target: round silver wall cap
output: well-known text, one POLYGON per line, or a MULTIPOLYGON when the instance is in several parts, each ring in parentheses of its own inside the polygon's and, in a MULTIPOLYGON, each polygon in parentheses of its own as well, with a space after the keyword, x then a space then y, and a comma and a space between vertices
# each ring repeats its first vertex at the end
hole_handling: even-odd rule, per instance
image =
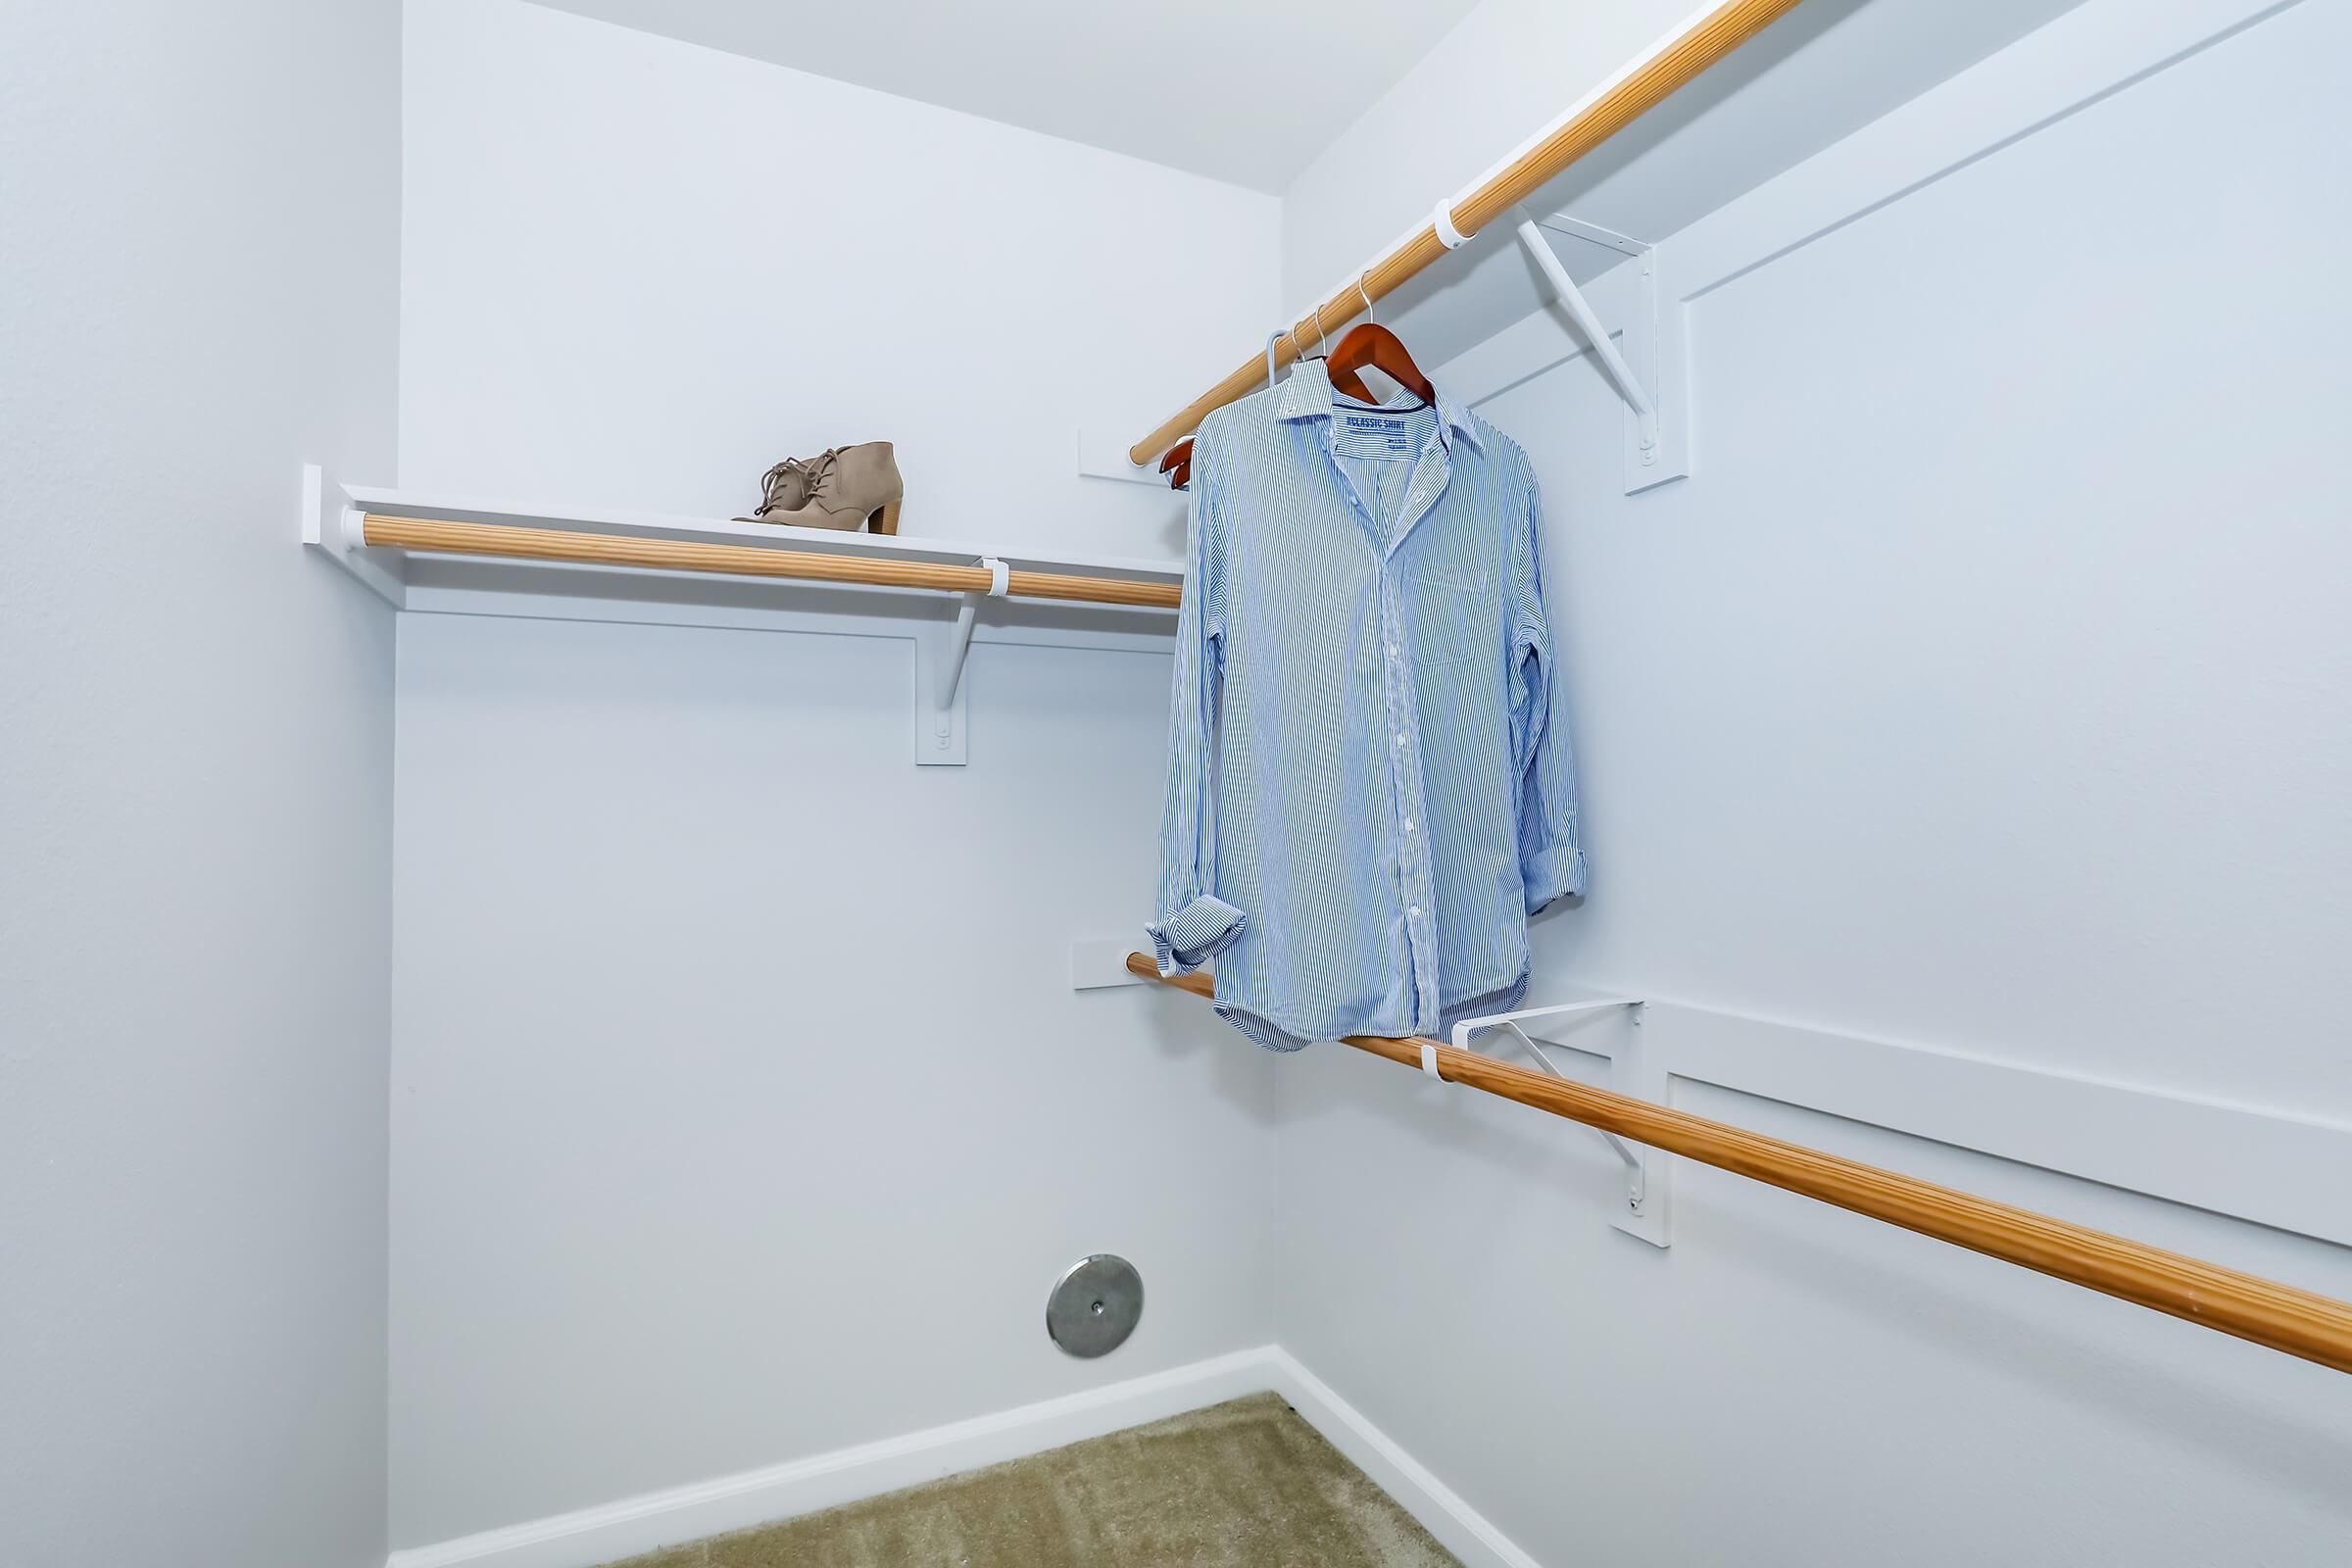
POLYGON ((1053 1288, 1046 1309, 1049 1335, 1061 1349, 1074 1356, 1091 1359, 1107 1353, 1125 1342, 1137 1325, 1143 1308, 1143 1287, 1139 1272, 1123 1257, 1108 1253, 1089 1255, 1070 1266, 1053 1288))

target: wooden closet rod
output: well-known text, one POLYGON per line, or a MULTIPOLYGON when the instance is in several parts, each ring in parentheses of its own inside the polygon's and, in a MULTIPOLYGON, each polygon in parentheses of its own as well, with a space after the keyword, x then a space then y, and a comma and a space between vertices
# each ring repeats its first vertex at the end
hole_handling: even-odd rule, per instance
MULTIPOLYGON (((1572 111, 1561 122, 1450 204, 1450 218, 1458 235, 1474 235, 1795 6, 1799 0, 1727 0, 1690 24, 1572 111)), ((1448 253, 1433 216, 1431 220, 1363 270, 1359 282, 1351 280, 1277 340, 1274 350, 1277 366, 1295 362, 1301 345, 1338 331, 1366 306, 1365 296, 1376 302, 1448 253)), ((1266 378, 1266 355, 1261 348, 1206 392, 1129 449, 1130 463, 1146 466, 1181 438, 1195 431, 1204 416, 1254 391, 1266 378)))
MULTIPOLYGON (((2352 1304, 2129 1240, 1614 1093, 1548 1076, 1424 1039, 1358 1036, 1344 1044, 1418 1070, 1424 1044, 1431 1044, 1443 1078, 2205 1326, 2340 1371, 2352 1371, 2352 1304)), ((1197 972, 1161 982, 1205 997, 1214 995, 1211 977, 1197 972)), ((1160 980, 1152 956, 1131 953, 1126 967, 1142 978, 1160 980)))
MULTIPOLYGON (((940 590, 960 593, 988 593, 993 579, 988 567, 569 531, 365 514, 362 531, 367 545, 423 552, 940 590)), ((1007 592, 1010 597, 1133 607, 1177 608, 1181 584, 1015 569, 1007 572, 1007 592)))

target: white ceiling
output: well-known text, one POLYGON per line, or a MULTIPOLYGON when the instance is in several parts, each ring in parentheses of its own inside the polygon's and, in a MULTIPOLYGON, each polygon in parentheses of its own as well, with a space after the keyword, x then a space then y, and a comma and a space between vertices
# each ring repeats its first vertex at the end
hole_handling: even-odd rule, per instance
POLYGON ((1190 0, 1182 7, 1077 0, 541 0, 560 9, 967 112, 1262 190, 1279 191, 1476 5, 1476 0, 1190 0))

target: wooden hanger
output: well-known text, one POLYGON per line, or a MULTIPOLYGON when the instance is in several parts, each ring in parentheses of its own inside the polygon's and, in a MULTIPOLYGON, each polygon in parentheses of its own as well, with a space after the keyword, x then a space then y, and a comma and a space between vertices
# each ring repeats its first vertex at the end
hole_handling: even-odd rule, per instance
POLYGON ((1379 370, 1416 397, 1424 407, 1435 404, 1435 389, 1395 332, 1376 322, 1366 321, 1349 330, 1331 354, 1327 369, 1334 388, 1368 404, 1380 401, 1370 396, 1356 370, 1368 367, 1379 370))
POLYGON ((1334 391, 1353 400, 1369 404, 1376 404, 1380 401, 1372 394, 1359 375, 1351 368, 1344 368, 1333 364, 1328 356, 1323 356, 1326 364, 1326 372, 1334 391))
POLYGON ((1378 402, 1369 396, 1357 371, 1366 367, 1377 369, 1415 396, 1424 407, 1434 405, 1435 389, 1396 333, 1372 319, 1372 302, 1359 276, 1359 292, 1365 297, 1366 320, 1349 330, 1330 355, 1326 370, 1335 389, 1365 402, 1378 402))
MULTIPOLYGON (((1345 334, 1338 348, 1324 356, 1327 375, 1334 392, 1366 404, 1379 404, 1357 371, 1364 367, 1378 369, 1415 396, 1424 407, 1435 404, 1435 389, 1396 333, 1369 318, 1345 334)), ((1194 441, 1189 437, 1170 448, 1157 465, 1157 471, 1166 475, 1171 489, 1189 489, 1194 441)), ((1365 298, 1368 314, 1371 306, 1368 294, 1365 298)), ((1320 332, 1320 310, 1316 320, 1320 332)))
POLYGON ((1322 307, 1318 307, 1314 318, 1321 344, 1321 353, 1316 357, 1324 361, 1328 379, 1334 391, 1360 402, 1378 403, 1354 369, 1335 367, 1330 362, 1330 345, 1321 325, 1322 307))

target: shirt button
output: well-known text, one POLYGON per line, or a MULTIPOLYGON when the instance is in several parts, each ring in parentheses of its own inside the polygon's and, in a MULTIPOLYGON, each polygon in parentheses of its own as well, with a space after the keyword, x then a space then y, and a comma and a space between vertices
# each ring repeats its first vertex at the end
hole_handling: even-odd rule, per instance
POLYGON ((1408 906, 1408 916, 1414 918, 1418 918, 1421 913, 1420 906, 1408 906))
POLYGON ((1414 821, 1409 817, 1404 819, 1402 825, 1403 831, 1409 834, 1414 831, 1414 821))
POLYGON ((1401 749, 1406 743, 1406 736, 1400 732, 1395 736, 1395 744, 1401 749))

